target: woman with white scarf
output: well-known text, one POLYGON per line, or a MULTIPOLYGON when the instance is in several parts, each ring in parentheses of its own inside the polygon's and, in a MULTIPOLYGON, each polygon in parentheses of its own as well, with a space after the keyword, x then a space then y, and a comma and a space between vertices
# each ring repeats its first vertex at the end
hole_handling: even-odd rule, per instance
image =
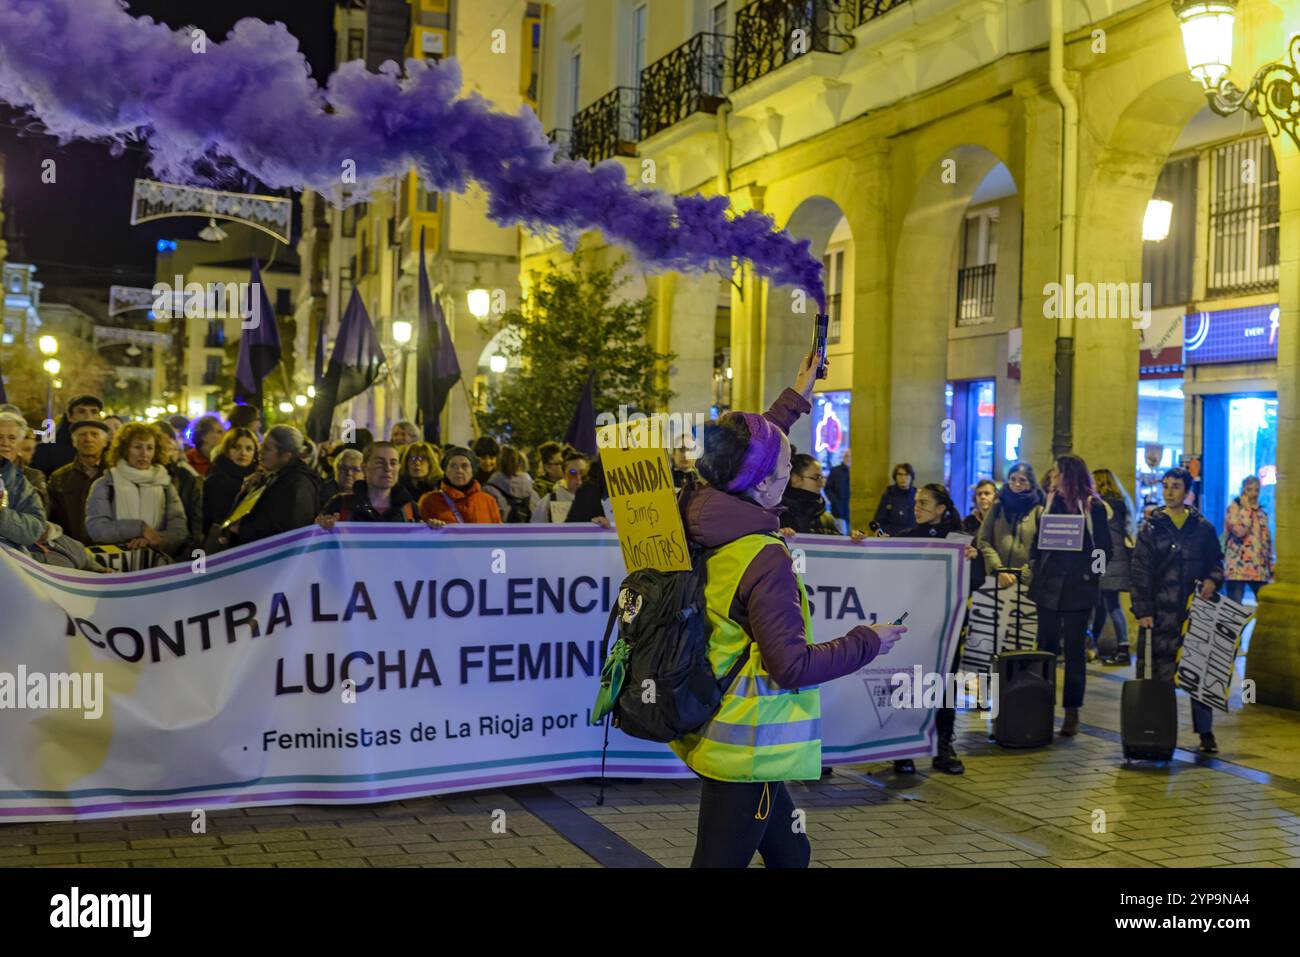
POLYGON ((130 423, 119 430, 105 458, 107 472, 92 485, 86 506, 86 530, 95 544, 115 545, 132 552, 150 549, 150 556, 132 556, 131 568, 168 563, 167 555, 178 547, 188 533, 184 509, 166 468, 154 462, 162 438, 155 426, 142 423, 130 423))

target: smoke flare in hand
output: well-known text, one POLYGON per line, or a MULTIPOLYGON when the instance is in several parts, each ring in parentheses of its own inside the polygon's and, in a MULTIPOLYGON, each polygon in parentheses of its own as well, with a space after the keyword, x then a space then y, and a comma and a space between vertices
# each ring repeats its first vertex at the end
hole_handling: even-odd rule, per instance
POLYGON ((809 242, 776 230, 771 218, 754 210, 732 217, 726 197, 678 196, 630 187, 619 164, 558 161, 535 115, 526 108, 513 115, 500 112, 479 95, 460 96, 462 77, 456 62, 408 61, 404 77, 393 63, 371 74, 359 60, 342 64, 321 89, 285 25, 241 19, 223 42, 206 41, 204 52, 195 52, 191 31, 131 16, 122 0, 0 0, 0 99, 28 110, 60 139, 143 140, 152 148, 154 173, 170 182, 213 182, 231 164, 273 188, 308 188, 337 199, 346 162, 355 163, 357 197, 413 167, 432 190, 462 192, 473 182, 485 189, 491 219, 573 242, 591 228, 630 248, 645 268, 729 273, 742 260, 776 284, 800 287, 824 305, 821 266, 809 251, 809 242))

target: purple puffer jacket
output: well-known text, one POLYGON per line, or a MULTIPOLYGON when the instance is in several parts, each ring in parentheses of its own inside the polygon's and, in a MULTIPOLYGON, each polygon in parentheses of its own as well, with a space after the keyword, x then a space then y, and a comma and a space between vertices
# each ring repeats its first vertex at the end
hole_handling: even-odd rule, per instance
MULTIPOLYGON (((860 624, 836 640, 810 646, 805 638, 798 581, 786 549, 778 547, 764 548, 745 570, 728 614, 758 645, 767 671, 782 688, 793 689, 811 687, 851 673, 873 660, 879 652, 879 639, 869 627, 860 624)), ((781 506, 766 510, 754 501, 713 488, 686 489, 678 499, 682 518, 691 541, 707 548, 717 547, 749 534, 777 532, 781 506)), ((785 390, 765 416, 786 433, 799 416, 810 411, 809 403, 792 390, 785 390)))

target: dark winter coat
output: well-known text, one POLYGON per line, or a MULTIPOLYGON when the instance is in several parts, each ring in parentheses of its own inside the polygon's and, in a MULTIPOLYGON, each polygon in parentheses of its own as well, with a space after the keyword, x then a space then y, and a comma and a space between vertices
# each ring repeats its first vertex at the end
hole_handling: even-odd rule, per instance
POLYGON ((893 536, 914 526, 916 521, 914 509, 916 490, 913 485, 906 490, 901 489, 895 484, 891 484, 882 494, 874 519, 886 534, 893 536))
POLYGON ((565 519, 565 523, 587 523, 596 518, 605 516, 604 502, 608 497, 608 491, 604 476, 603 464, 597 459, 592 462, 582 483, 575 493, 573 503, 565 519))
POLYGON ((830 512, 826 510, 824 501, 820 493, 787 486, 782 502, 782 511, 780 515, 780 525, 784 528, 792 528, 796 533, 837 535, 841 533, 830 512))
POLYGON ((44 474, 48 480, 57 469, 75 460, 76 452, 71 441, 71 424, 66 415, 59 419, 54 442, 38 442, 30 465, 44 474))
MULTIPOLYGON (((806 643, 799 585, 788 551, 778 537, 780 507, 765 509, 752 500, 709 487, 688 487, 679 495, 679 508, 690 542, 711 549, 750 534, 773 534, 772 543, 760 551, 743 573, 729 608, 716 610, 737 622, 758 646, 765 668, 780 687, 787 689, 811 687, 851 673, 873 660, 879 652, 879 639, 867 625, 857 625, 841 638, 813 645, 806 643)), ((787 388, 765 416, 785 432, 810 407, 802 397, 787 388)))
POLYGON ((839 519, 848 520, 850 516, 850 481, 849 466, 841 463, 831 468, 827 477, 826 490, 826 496, 830 503, 832 516, 839 519))
POLYGON ((203 528, 205 532, 214 525, 223 521, 229 514, 238 496, 244 480, 256 469, 256 463, 251 463, 245 467, 237 466, 228 456, 222 455, 213 460, 203 485, 202 500, 203 528))
POLYGON ((1113 546, 1113 551, 1101 580, 1102 591, 1128 591, 1130 587, 1131 564, 1132 550, 1124 544, 1130 518, 1128 507, 1122 498, 1106 498, 1105 501, 1112 511, 1108 523, 1113 546))
MULTIPOLYGON (((1032 579, 1027 596, 1041 607, 1057 611, 1080 611, 1093 609, 1097 603, 1100 590, 1100 572, 1094 571, 1094 549, 1102 549, 1108 564, 1114 552, 1108 522, 1108 510, 1102 502, 1094 499, 1090 505, 1091 533, 1085 526, 1083 548, 1076 552, 1054 551, 1039 551, 1038 544, 1042 526, 1041 515, 1030 552, 1032 579)), ((1052 501, 1051 514, 1072 514, 1062 499, 1052 501)))
MULTIPOLYGON (((399 484, 407 493, 413 502, 417 503, 426 493, 438 490, 441 483, 430 478, 415 479, 407 475, 402 475, 399 479, 399 484)), ((333 494, 337 494, 339 489, 335 488, 333 494)))
POLYGON ((324 507, 321 514, 338 516, 338 520, 344 522, 405 523, 417 521, 417 511, 415 502, 406 488, 399 484, 392 489, 389 509, 381 515, 369 501, 367 485, 363 480, 356 480, 352 492, 335 495, 324 507))
POLYGON ((270 477, 260 498, 249 513, 238 522, 239 531, 227 534, 231 546, 257 541, 281 533, 313 524, 320 508, 320 480, 310 467, 300 460, 295 460, 270 477))
POLYGON ((85 525, 85 509, 92 485, 104 472, 102 464, 91 472, 75 461, 59 468, 51 477, 48 484, 50 499, 49 519, 61 527, 65 535, 84 544, 90 541, 85 525))
POLYGON ((184 541, 169 555, 173 558, 189 560, 193 549, 198 548, 203 544, 206 528, 203 523, 203 488, 204 480, 185 468, 178 465, 172 465, 167 468, 180 499, 185 512, 187 535, 184 541))
POLYGON ((1175 647, 1185 614, 1187 601, 1197 581, 1209 578, 1221 589, 1223 581, 1223 559, 1219 539, 1214 526, 1195 509, 1189 507, 1187 518, 1181 530, 1176 527, 1164 508, 1156 509, 1140 527, 1132 560, 1131 585, 1132 612, 1135 618, 1153 617, 1156 643, 1152 653, 1169 655, 1169 643, 1172 638, 1175 647))

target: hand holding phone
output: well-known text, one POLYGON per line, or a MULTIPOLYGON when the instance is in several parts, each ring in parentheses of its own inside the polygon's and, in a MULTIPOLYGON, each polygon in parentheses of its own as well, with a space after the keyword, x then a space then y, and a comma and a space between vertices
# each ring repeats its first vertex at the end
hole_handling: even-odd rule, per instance
POLYGON ((878 654, 882 655, 887 654, 894 644, 905 635, 908 629, 897 621, 890 624, 877 624, 870 627, 879 640, 879 649, 878 654))

